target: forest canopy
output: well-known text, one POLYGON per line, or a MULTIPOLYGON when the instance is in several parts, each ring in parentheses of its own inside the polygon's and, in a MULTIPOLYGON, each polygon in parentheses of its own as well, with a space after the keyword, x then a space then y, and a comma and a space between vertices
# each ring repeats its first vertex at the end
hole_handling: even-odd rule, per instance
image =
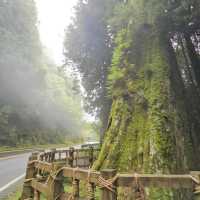
POLYGON ((83 112, 81 106, 80 95, 74 93, 73 89, 73 80, 65 72, 61 67, 57 67, 46 55, 41 43, 38 31, 38 23, 36 6, 34 1, 30 0, 20 0, 10 1, 4 0, 0 2, 0 144, 7 145, 20 145, 64 142, 66 135, 76 135, 80 134, 82 125, 82 116, 83 112))

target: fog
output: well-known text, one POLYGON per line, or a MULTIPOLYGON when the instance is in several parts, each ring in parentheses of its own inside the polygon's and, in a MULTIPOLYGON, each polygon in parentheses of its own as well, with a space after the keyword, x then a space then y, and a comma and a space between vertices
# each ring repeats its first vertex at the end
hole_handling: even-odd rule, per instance
MULTIPOLYGON (((58 40, 56 39, 61 31, 64 38, 64 30, 68 24, 62 22, 62 26, 57 31, 51 31, 53 27, 56 29, 55 23, 63 17, 63 21, 65 20, 64 15, 59 15, 60 19, 55 16, 55 21, 51 20, 52 24, 51 30, 48 29, 44 30, 45 23, 49 23, 48 14, 44 20, 43 15, 45 4, 40 4, 37 11, 35 1, 29 0, 25 1, 18 0, 14 1, 0 1, 0 136, 5 135, 4 139, 9 138, 12 133, 18 131, 14 135, 18 137, 21 131, 26 129, 25 133, 33 130, 37 136, 37 130, 49 129, 60 130, 65 129, 66 134, 73 134, 80 133, 80 128, 82 119, 81 114, 80 97, 74 95, 72 89, 73 85, 71 80, 65 80, 65 76, 64 72, 60 73, 55 63, 62 63, 55 60, 55 56, 51 56, 45 52, 51 52, 54 47, 44 42, 45 34, 48 42, 52 39, 53 43, 57 45, 56 51, 62 54, 62 39, 58 40), (56 83, 61 81, 61 85, 56 83), (40 5, 44 8, 41 9, 40 5)), ((55 13, 60 11, 55 8, 55 13)), ((43 1, 47 5, 49 1, 43 1)), ((60 4, 57 0, 55 5, 60 4)), ((62 12, 67 12, 63 8, 62 12)), ((52 8, 47 6, 46 9, 52 8)), ((62 58, 61 54, 58 58, 62 58)))
MULTIPOLYGON (((40 70, 41 66, 38 67, 30 63, 30 61, 23 57, 10 54, 6 54, 0 58, 0 83, 1 87, 0 98, 1 105, 7 105, 14 109, 13 111, 19 114, 20 118, 24 121, 28 118, 33 118, 37 120, 41 127, 52 128, 62 128, 73 129, 77 126, 76 121, 76 116, 71 111, 72 108, 65 109, 63 105, 62 106, 60 102, 56 102, 55 93, 57 88, 48 89, 45 82, 45 77, 49 70, 40 70)), ((56 69, 53 69, 54 73, 56 73, 56 69)), ((38 63, 40 65, 43 63, 38 63)), ((68 97, 71 98, 73 99, 73 97, 68 97)))

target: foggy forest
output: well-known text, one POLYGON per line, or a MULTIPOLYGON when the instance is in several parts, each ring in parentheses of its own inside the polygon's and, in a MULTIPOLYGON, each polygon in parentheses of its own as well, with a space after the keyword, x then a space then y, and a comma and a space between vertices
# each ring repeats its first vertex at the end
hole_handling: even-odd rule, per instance
MULTIPOLYGON (((37 1, 31 0, 0 0, 0 142, 1 148, 12 148, 33 147, 39 145, 66 144, 70 142, 77 144, 88 143, 92 141, 98 142, 100 150, 97 157, 92 166, 92 170, 115 169, 119 172, 150 174, 183 174, 200 170, 200 26, 200 0, 80 0, 74 1, 70 22, 63 28, 62 55, 62 63, 56 63, 49 52, 44 46, 39 32, 40 22, 37 5, 37 1)), ((137 196, 131 189, 118 189, 118 199, 143 200, 193 200, 193 190, 180 189, 176 190, 149 187, 144 191, 140 188, 139 193, 145 192, 145 197, 141 195, 137 196)), ((51 16, 56 18, 58 11, 52 12, 51 16)), ((46 34, 50 34, 47 29, 46 34)), ((72 1, 62 0, 66 2, 72 1)))

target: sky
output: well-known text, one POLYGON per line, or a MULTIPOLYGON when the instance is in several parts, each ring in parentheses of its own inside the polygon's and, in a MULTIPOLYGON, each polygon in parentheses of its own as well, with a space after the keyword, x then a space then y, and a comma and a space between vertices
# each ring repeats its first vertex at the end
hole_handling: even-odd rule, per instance
POLYGON ((55 63, 59 65, 63 64, 63 54, 62 56, 63 49, 64 31, 69 23, 70 23, 71 17, 73 14, 73 8, 78 0, 35 0, 36 2, 38 13, 39 28, 40 36, 42 42, 44 47, 46 48, 49 55, 55 62, 55 63))
MULTIPOLYGON (((63 50, 63 43, 65 31, 66 28, 69 24, 73 15, 73 8, 76 4, 78 0, 35 0, 38 12, 39 30, 41 41, 43 45, 47 50, 47 52, 50 58, 58 65, 62 65, 63 63, 64 58, 62 54, 63 50)), ((89 121, 94 121, 94 117, 89 115, 85 112, 85 119, 89 121)), ((81 89, 84 90, 82 86, 81 85, 81 89)))

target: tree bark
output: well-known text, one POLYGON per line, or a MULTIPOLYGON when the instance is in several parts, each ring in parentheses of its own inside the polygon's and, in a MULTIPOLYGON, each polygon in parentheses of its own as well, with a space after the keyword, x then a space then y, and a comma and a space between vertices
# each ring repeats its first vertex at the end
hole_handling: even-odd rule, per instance
POLYGON ((189 34, 185 34, 185 38, 188 51, 188 54, 190 58, 191 63, 195 76, 198 87, 200 88, 200 62, 198 57, 196 51, 192 42, 189 34))
MULTIPOLYGON (((133 70, 136 76, 132 77, 127 73, 124 78, 126 87, 122 88, 114 88, 121 91, 121 95, 114 96, 110 114, 110 119, 112 119, 106 132, 102 148, 97 161, 94 165, 95 169, 104 168, 116 168, 120 171, 134 171, 146 173, 183 173, 188 171, 189 167, 193 165, 196 153, 192 145, 191 135, 189 134, 190 128, 188 117, 189 116, 186 104, 186 97, 183 83, 174 52, 167 38, 163 38, 158 35, 148 33, 148 37, 144 35, 140 56, 140 66, 134 66, 133 70)), ((169 194, 160 189, 150 189, 149 199, 157 199, 160 194, 165 200, 169 194)), ((172 192, 174 199, 189 199, 190 194, 186 192, 184 198, 180 197, 177 192, 172 192)), ((126 68, 130 68, 131 64, 129 61, 126 68)), ((133 43, 132 50, 135 51, 133 43)), ((130 60, 125 60, 126 63, 130 60)))

